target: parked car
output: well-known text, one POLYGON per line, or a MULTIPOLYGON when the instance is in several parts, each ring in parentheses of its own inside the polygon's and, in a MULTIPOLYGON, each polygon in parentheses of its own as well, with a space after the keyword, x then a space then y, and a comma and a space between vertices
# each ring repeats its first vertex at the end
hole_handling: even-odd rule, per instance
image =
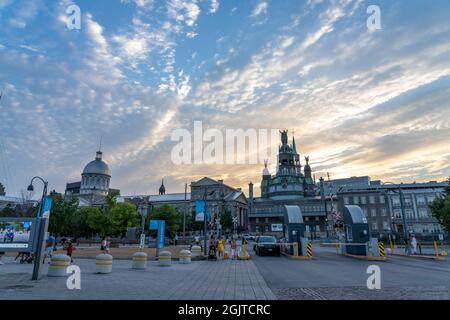
POLYGON ((280 256, 280 246, 275 237, 271 236, 259 236, 257 240, 255 246, 255 251, 258 256, 271 254, 273 255, 280 256))
POLYGON ((243 238, 248 242, 249 241, 253 241, 255 240, 255 236, 247 234, 245 234, 244 236, 243 234, 243 238))

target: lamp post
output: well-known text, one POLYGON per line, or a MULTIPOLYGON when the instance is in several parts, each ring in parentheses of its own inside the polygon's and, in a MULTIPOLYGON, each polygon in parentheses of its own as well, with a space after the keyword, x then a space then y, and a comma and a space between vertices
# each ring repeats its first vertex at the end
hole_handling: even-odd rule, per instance
MULTIPOLYGON (((204 191, 204 230, 204 254, 206 257, 207 253, 207 235, 206 237, 207 229, 207 190, 205 186, 204 191)), ((215 193, 215 191, 213 191, 208 194, 209 195, 211 195, 215 193)))
POLYGON ((32 280, 38 280, 40 277, 42 264, 42 253, 44 249, 45 240, 45 236, 48 229, 48 218, 42 218, 45 196, 46 198, 47 192, 48 182, 40 177, 36 176, 31 179, 30 185, 27 187, 27 191, 34 192, 33 180, 37 179, 43 182, 44 186, 43 191, 41 202, 39 209, 38 216, 36 220, 35 233, 34 244, 35 242, 35 259, 33 269, 32 280))
POLYGON ((411 253, 411 249, 409 245, 409 233, 407 223, 404 206, 404 195, 401 186, 401 184, 395 184, 391 182, 386 182, 382 184, 384 185, 389 184, 396 186, 397 186, 400 199, 400 203, 401 211, 403 226, 403 230, 405 245, 405 253, 408 255, 412 254, 411 253))

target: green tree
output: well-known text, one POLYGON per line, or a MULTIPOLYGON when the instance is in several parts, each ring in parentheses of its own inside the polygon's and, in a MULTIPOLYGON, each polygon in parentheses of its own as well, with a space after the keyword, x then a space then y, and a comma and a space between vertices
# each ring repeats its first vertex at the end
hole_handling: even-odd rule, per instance
POLYGON ((126 203, 116 203, 109 211, 112 227, 112 234, 124 236, 128 228, 138 227, 140 223, 140 218, 136 212, 136 207, 134 204, 125 202, 126 203))
POLYGON ((224 211, 221 216, 221 220, 222 230, 231 230, 233 229, 233 225, 231 213, 230 211, 224 211))
POLYGON ((81 210, 84 210, 87 217, 87 225, 94 233, 98 233, 102 236, 112 235, 113 228, 111 220, 109 214, 105 214, 101 209, 93 207, 86 207, 81 210))
POLYGON ((168 237, 174 237, 175 233, 179 231, 182 225, 182 217, 175 207, 168 205, 163 205, 159 207, 154 208, 147 218, 147 223, 151 220, 165 220, 165 232, 168 237))
POLYGON ((435 217, 444 228, 448 231, 450 231, 450 195, 445 196, 447 197, 437 197, 429 206, 431 212, 433 217, 435 217))
POLYGON ((60 235, 72 235, 74 227, 72 223, 73 219, 76 215, 78 208, 78 203, 77 199, 72 199, 68 200, 60 198, 54 198, 52 204, 52 205, 49 223, 49 232, 53 234, 60 235))

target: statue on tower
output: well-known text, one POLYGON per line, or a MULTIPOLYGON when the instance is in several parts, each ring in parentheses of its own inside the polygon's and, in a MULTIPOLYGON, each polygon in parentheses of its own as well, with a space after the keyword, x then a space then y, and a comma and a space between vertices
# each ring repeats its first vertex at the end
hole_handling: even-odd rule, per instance
POLYGON ((288 135, 287 137, 288 130, 282 130, 284 131, 280 131, 281 135, 282 146, 283 145, 287 145, 288 143, 288 135))
POLYGON ((305 156, 306 165, 309 165, 309 156, 305 156))

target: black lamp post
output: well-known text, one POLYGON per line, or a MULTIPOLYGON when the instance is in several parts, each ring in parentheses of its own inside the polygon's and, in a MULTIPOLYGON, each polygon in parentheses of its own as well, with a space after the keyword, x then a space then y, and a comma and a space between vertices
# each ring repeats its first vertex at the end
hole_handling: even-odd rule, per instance
POLYGON ((207 195, 213 195, 216 192, 214 191, 213 191, 208 194, 207 194, 207 190, 205 186, 204 193, 204 254, 206 257, 207 253, 207 234, 206 236, 207 230, 207 195))
POLYGON ((42 210, 43 201, 47 193, 48 182, 43 179, 43 178, 36 176, 32 178, 30 184, 27 188, 27 191, 31 191, 30 192, 34 191, 33 181, 36 179, 38 179, 43 182, 44 185, 42 197, 42 200, 40 208, 39 216, 41 216, 42 210))

